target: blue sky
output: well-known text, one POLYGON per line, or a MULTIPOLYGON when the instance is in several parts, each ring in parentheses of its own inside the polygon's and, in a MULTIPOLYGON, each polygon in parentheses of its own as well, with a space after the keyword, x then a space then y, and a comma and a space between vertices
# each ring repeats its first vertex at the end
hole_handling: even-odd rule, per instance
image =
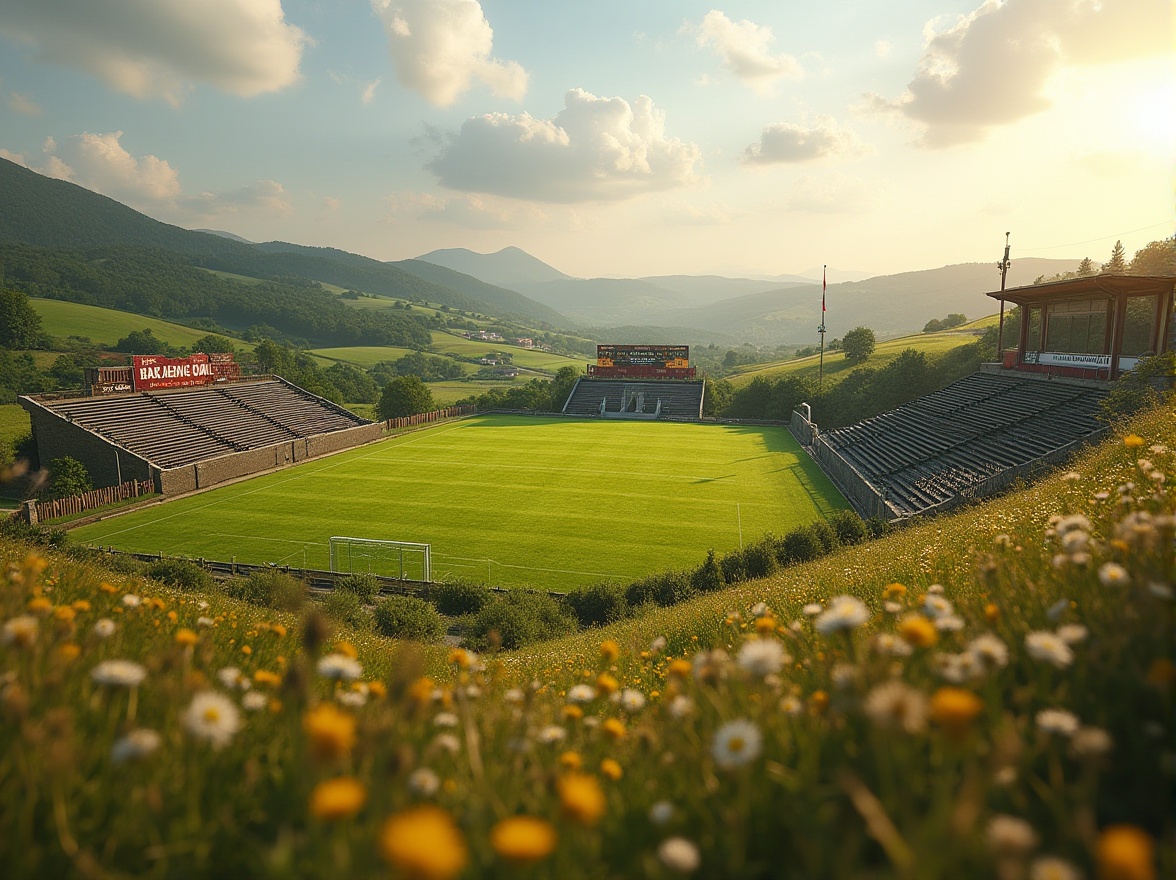
POLYGON ((0 154, 38 171, 78 182, 170 223, 227 230, 253 240, 282 239, 398 260, 447 246, 489 252, 513 244, 575 276, 802 272, 820 264, 879 273, 998 258, 1008 229, 1017 256, 1105 258, 1120 237, 1129 251, 1173 232, 1176 95, 1171 4, 1165 0, 959 0, 780 2, 421 0, 7 0, 0 7, 0 154))

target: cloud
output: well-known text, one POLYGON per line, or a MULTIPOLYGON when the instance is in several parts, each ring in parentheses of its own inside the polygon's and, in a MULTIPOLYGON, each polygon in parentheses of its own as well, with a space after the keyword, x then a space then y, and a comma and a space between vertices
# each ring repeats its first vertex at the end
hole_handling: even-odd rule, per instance
POLYGON ((878 187, 860 178, 835 172, 823 176, 803 175, 792 184, 784 198, 782 207, 787 211, 820 214, 855 213, 873 209, 882 201, 883 193, 878 187))
POLYGON ((46 163, 40 173, 70 181, 120 201, 139 203, 164 203, 172 201, 182 193, 178 173, 168 162, 153 155, 135 157, 120 144, 123 131, 101 134, 84 133, 72 136, 59 145, 51 138, 45 144, 46 163))
POLYGON ((520 101, 527 91, 528 73, 515 61, 504 62, 492 57, 493 33, 478 0, 371 0, 372 9, 384 25, 398 79, 402 84, 419 92, 430 102, 439 106, 450 106, 478 80, 498 96, 520 101))
POLYGON ((361 102, 365 105, 370 105, 374 99, 375 93, 378 87, 381 83, 381 78, 378 78, 364 85, 361 97, 361 102))
POLYGON ((11 92, 8 96, 8 105, 13 111, 23 115, 32 116, 38 116, 42 115, 43 110, 37 103, 27 96, 16 92, 11 92))
POLYGON ((832 117, 822 115, 816 118, 816 124, 811 127, 795 123, 774 123, 765 127, 761 133, 760 142, 746 147, 741 161, 748 165, 761 165, 804 162, 829 157, 850 157, 864 155, 868 150, 852 130, 841 128, 832 117))
POLYGON ((875 56, 880 59, 884 59, 890 56, 893 48, 892 44, 889 41, 882 39, 876 41, 875 46, 875 56))
POLYGON ((903 95, 893 100, 874 94, 866 94, 864 107, 897 113, 926 126, 922 144, 937 147, 982 140, 993 127, 1009 124, 1049 108, 1051 102, 1046 89, 1052 75, 1064 66, 1100 64, 1160 53, 1169 50, 1171 15, 1169 0, 986 0, 978 9, 951 22, 930 21, 925 28, 926 45, 918 69, 903 95))
POLYGON ((230 191, 218 193, 205 192, 198 195, 184 198, 180 201, 180 208, 186 213, 204 217, 234 214, 254 210, 273 216, 286 216, 294 211, 288 199, 287 193, 282 184, 272 180, 261 180, 230 191))
POLYGON ((698 146, 665 136, 664 112, 655 110, 651 99, 640 95, 631 105, 621 97, 603 98, 575 88, 565 94, 565 107, 551 121, 524 115, 488 114, 467 119, 459 131, 448 138, 441 151, 427 166, 447 188, 556 203, 623 200, 646 193, 672 189, 697 182, 694 167, 701 157, 698 146))
POLYGON ((475 194, 464 194, 454 197, 444 197, 423 193, 401 192, 385 197, 387 209, 384 221, 394 224, 402 222, 431 222, 444 223, 470 229, 483 229, 530 228, 550 222, 550 215, 536 206, 475 194))
POLYGON ((787 54, 772 55, 769 49, 775 38, 771 27, 758 25, 748 20, 732 21, 721 11, 711 9, 695 30, 697 44, 702 48, 710 48, 726 68, 744 84, 761 94, 768 93, 776 81, 782 78, 801 79, 805 73, 796 58, 787 54))
POLYGON ((0 34, 29 45, 41 60, 78 68, 102 80, 112 88, 139 98, 163 98, 176 104, 193 83, 203 82, 244 97, 279 90, 295 82, 307 35, 285 21, 280 0, 105 0, 100 3, 89 0, 6 0, 0 7, 0 34))

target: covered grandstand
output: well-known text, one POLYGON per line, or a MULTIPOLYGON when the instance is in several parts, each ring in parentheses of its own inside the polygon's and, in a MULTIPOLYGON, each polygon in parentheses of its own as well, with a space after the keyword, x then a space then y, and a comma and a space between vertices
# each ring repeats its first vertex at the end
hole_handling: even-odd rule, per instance
POLYGON ((157 491, 167 494, 191 491, 378 439, 384 428, 277 377, 260 377, 253 380, 95 396, 38 395, 19 398, 22 406, 30 413, 38 454, 43 464, 66 455, 83 462, 96 486, 111 485, 134 479, 152 481, 157 491))
POLYGON ((603 344, 597 346, 597 363, 587 367, 587 375, 578 380, 562 409, 564 415, 591 416, 604 418, 698 420, 702 417, 705 388, 704 382, 696 378, 696 371, 689 363, 689 347, 685 345, 636 344, 603 344))

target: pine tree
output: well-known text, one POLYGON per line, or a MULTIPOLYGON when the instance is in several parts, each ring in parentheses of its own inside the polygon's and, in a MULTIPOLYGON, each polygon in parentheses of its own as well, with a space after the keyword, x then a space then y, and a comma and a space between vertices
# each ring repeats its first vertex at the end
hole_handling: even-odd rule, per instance
POLYGON ((1089 257, 1085 257, 1080 263, 1076 274, 1081 277, 1088 276, 1095 274, 1093 263, 1089 257))
POLYGON ((1101 271, 1103 273, 1120 274, 1125 272, 1127 264, 1126 261, 1125 250, 1121 241, 1117 241, 1112 251, 1110 260, 1102 266, 1101 271))

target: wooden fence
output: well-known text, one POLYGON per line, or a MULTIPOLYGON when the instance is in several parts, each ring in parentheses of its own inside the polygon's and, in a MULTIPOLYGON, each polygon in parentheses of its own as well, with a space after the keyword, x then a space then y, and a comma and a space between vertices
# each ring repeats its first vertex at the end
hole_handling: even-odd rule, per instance
POLYGON ((134 480, 115 486, 93 490, 79 495, 50 501, 36 502, 34 511, 37 522, 76 514, 108 504, 154 493, 154 486, 151 480, 141 481, 134 480))
POLYGON ((463 405, 461 406, 453 406, 427 413, 423 413, 410 416, 390 419, 386 420, 386 427, 390 430, 398 429, 436 422, 451 418, 476 414, 478 408, 474 405, 463 405))

